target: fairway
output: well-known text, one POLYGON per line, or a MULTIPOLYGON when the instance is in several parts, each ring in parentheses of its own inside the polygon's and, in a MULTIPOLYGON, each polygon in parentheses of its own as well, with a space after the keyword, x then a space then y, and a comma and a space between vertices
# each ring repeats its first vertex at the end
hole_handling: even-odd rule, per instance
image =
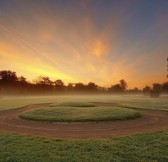
POLYGON ((61 105, 56 106, 50 105, 53 107, 46 107, 38 109, 25 112, 23 112, 20 116, 21 118, 38 121, 58 122, 83 122, 102 121, 107 121, 122 120, 135 119, 139 117, 140 117, 140 115, 137 111, 125 108, 113 107, 96 107, 96 105, 87 103, 83 104, 84 103, 70 103, 68 107, 68 103, 61 103, 62 107, 59 106, 61 105), (88 106, 92 106, 93 107, 88 107, 88 106), (65 105, 67 106, 62 106, 65 105))

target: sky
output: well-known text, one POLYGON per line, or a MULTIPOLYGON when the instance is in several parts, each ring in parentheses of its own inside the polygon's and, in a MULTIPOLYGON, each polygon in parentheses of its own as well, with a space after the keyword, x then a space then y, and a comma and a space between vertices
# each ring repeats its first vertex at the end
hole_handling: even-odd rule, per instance
POLYGON ((0 0, 0 70, 9 70, 16 71, 19 76, 24 75, 30 82, 36 79, 40 76, 48 76, 51 80, 61 79, 66 83, 82 82, 87 83, 91 81, 96 83, 101 86, 109 86, 118 83, 122 78, 127 81, 129 88, 139 87, 140 89, 146 85, 151 85, 155 82, 166 82, 167 68, 166 58, 168 57, 168 0, 0 0))

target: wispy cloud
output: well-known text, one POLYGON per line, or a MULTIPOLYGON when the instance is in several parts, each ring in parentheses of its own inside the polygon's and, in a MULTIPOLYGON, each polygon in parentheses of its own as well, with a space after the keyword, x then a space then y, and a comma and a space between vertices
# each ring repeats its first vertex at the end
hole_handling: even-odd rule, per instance
POLYGON ((155 11, 159 14, 149 24, 148 19, 153 16, 153 11, 146 13, 147 18, 144 18, 144 13, 140 12, 138 6, 144 7, 145 12, 144 4, 137 1, 130 3, 131 1, 124 2, 104 1, 93 1, 85 0, 66 2, 53 1, 48 2, 42 0, 40 4, 33 1, 14 1, 5 5, 0 12, 0 69, 9 69, 16 70, 19 74, 24 75, 31 80, 41 75, 47 75, 54 79, 61 78, 68 82, 76 82, 80 81, 85 82, 92 81, 105 86, 116 83, 123 78, 127 80, 131 87, 137 86, 141 87, 148 83, 149 85, 154 81, 164 81, 164 67, 162 66, 165 60, 168 40, 167 37, 168 30, 166 20, 168 14, 163 4, 159 4, 163 11, 155 11), (156 71, 151 70, 152 67, 156 71))

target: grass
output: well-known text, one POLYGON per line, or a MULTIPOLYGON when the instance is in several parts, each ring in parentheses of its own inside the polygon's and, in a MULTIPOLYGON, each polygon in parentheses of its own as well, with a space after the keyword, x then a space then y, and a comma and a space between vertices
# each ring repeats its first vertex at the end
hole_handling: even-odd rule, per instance
POLYGON ((50 107, 37 109, 28 111, 21 114, 20 115, 21 118, 38 121, 58 122, 78 122, 97 121, 104 121, 121 120, 134 119, 140 117, 140 115, 137 111, 129 109, 116 107, 117 108, 109 107, 65 107, 67 106, 61 107, 58 106, 54 107, 50 107))
POLYGON ((146 96, 148 97, 142 96, 137 95, 139 96, 134 95, 136 96, 131 96, 127 95, 129 96, 117 96, 111 99, 110 102, 119 103, 119 106, 122 107, 128 108, 143 109, 155 110, 168 111, 168 96, 162 96, 158 98, 153 98, 146 96))
POLYGON ((120 104, 121 107, 128 108, 142 109, 146 109, 157 110, 168 111, 168 103, 166 102, 161 103, 155 100, 151 101, 129 101, 125 103, 120 104))
MULTIPOLYGON (((36 161, 45 162, 168 162, 168 130, 163 132, 153 133, 114 139, 106 139, 84 140, 67 140, 51 139, 27 136, 23 136, 12 134, 0 133, 0 162, 38 162, 36 161)), ((110 111, 114 113, 117 113, 116 109, 119 110, 123 110, 119 114, 121 118, 123 118, 122 113, 126 113, 124 111, 130 110, 122 107, 139 108, 152 109, 168 111, 168 96, 164 96, 155 99, 153 98, 141 96, 123 96, 121 95, 115 96, 110 96, 48 96, 40 97, 42 96, 34 97, 4 97, 0 98, 0 110, 11 109, 24 106, 29 104, 46 103, 53 103, 53 107, 45 108, 52 117, 53 111, 53 109, 57 115, 58 111, 55 107, 63 102, 67 103, 60 106, 61 112, 66 113, 68 108, 71 113, 67 113, 62 116, 66 117, 70 116, 76 119, 75 115, 79 115, 77 119, 82 118, 86 115, 90 114, 97 117, 95 120, 100 117, 108 116, 110 111), (66 108, 71 105, 69 103, 78 105, 77 103, 83 102, 100 102, 117 103, 121 108, 111 108, 111 110, 105 108, 95 107, 72 107, 66 108), (68 102, 68 106, 66 105, 68 102)), ((42 109, 36 109, 38 115, 42 109)), ((131 110, 132 111, 136 112, 137 111, 131 110)), ((44 116, 49 116, 47 114, 44 116)), ((44 115, 44 111, 42 114, 44 115)), ((63 119, 59 117, 61 120, 63 119)))
POLYGON ((120 104, 118 105, 122 107, 133 108, 140 108, 151 109, 168 111, 168 96, 162 96, 159 98, 155 98, 145 97, 142 95, 97 95, 93 96, 47 96, 27 97, 1 97, 0 100, 0 110, 17 108, 20 107, 31 104, 44 103, 48 103, 59 104, 63 102, 69 103, 70 102, 102 102, 115 103, 120 104))
POLYGON ((25 106, 31 104, 46 103, 54 102, 58 101, 56 99, 56 97, 44 97, 38 96, 40 97, 4 97, 0 99, 0 110, 12 109, 25 106))
POLYGON ((23 136, 11 134, 0 133, 0 162, 38 162, 36 161, 45 162, 168 162, 168 130, 163 132, 153 133, 120 138, 114 139, 106 139, 84 140, 65 140, 51 139, 35 137, 27 136, 23 136))
POLYGON ((97 97, 93 97, 91 100, 90 96, 33 96, 23 97, 17 96, 19 97, 1 97, 0 100, 0 110, 13 109, 20 107, 21 107, 32 104, 47 103, 60 104, 63 102, 68 102, 66 103, 75 102, 88 102, 93 100, 93 101, 97 100, 97 97))

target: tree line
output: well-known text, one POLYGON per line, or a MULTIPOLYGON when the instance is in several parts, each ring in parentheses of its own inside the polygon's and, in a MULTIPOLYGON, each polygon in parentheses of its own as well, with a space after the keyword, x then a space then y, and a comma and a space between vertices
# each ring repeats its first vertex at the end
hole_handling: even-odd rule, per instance
POLYGON ((147 86, 142 89, 144 90, 140 90, 137 88, 127 90, 128 86, 127 82, 123 79, 119 81, 119 83, 112 85, 109 87, 102 87, 93 82, 89 82, 88 84, 85 84, 81 82, 77 83, 68 83, 66 86, 65 83, 60 79, 58 79, 54 81, 50 80, 50 78, 46 76, 41 76, 33 83, 29 82, 24 76, 17 76, 16 72, 8 70, 4 70, 0 71, 0 94, 3 95, 41 95, 62 94, 106 94, 127 93, 132 93, 137 94, 143 92, 145 96, 146 95, 157 96, 156 94, 164 93, 168 93, 168 82, 162 83, 164 84, 154 83, 152 87, 147 86))

